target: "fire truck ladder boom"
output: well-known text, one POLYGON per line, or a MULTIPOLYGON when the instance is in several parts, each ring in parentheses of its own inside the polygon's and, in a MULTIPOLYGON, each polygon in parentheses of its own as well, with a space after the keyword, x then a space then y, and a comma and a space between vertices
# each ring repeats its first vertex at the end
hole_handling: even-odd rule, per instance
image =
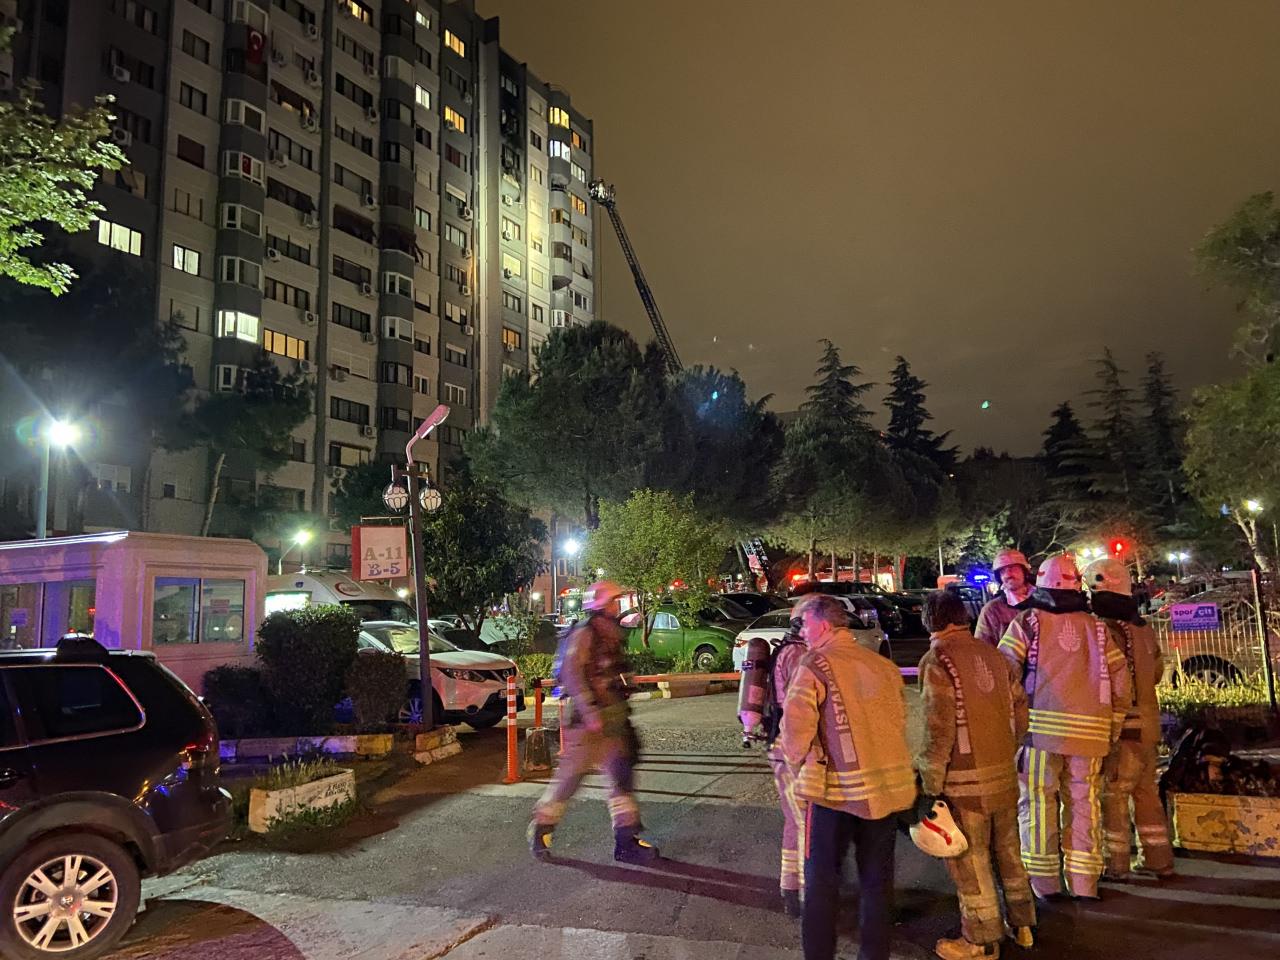
POLYGON ((589 185, 591 197, 607 211, 620 243, 624 256, 633 276, 639 294, 653 328, 659 347, 662 351, 667 368, 673 375, 683 369, 673 341, 667 329, 651 289, 644 275, 634 250, 617 209, 614 185, 606 185, 603 180, 596 180, 589 185))

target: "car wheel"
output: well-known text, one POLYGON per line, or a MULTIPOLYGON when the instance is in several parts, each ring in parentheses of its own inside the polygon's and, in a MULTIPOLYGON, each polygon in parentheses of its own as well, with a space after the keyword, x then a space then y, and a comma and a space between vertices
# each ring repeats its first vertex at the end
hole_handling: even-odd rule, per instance
POLYGON ((693 656, 693 665, 696 670, 703 672, 711 672, 714 668, 719 658, 719 653, 714 647, 704 646, 696 649, 693 656))
POLYGON ((474 730, 483 730, 491 728, 501 721, 504 715, 500 713, 482 713, 466 717, 466 721, 474 730))
MULTIPOLYGON (((1219 658, 1210 656, 1193 657, 1182 665, 1181 675, 1190 680, 1214 687, 1224 687, 1240 683, 1242 679, 1240 671, 1233 665, 1219 658)), ((1174 676, 1175 684, 1179 673, 1175 671, 1174 676)))
MULTIPOLYGON (((398 722, 405 724, 421 724, 423 720, 422 699, 420 693, 420 684, 414 683, 410 687, 405 701, 398 714, 398 722)), ((443 715, 443 706, 438 694, 433 690, 432 694, 433 710, 433 719, 437 725, 441 722, 443 715)))
POLYGON ((138 866, 124 847, 99 836, 81 833, 64 833, 45 837, 17 855, 0 876, 0 900, 4 913, 0 936, 0 955, 13 960, 49 960, 56 957, 65 960, 90 960, 111 951, 132 924, 141 899, 138 866))

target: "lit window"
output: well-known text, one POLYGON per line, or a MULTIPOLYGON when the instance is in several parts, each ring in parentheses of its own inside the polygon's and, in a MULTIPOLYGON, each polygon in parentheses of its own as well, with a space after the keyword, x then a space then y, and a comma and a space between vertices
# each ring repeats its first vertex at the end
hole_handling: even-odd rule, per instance
POLYGON ((430 91, 420 85, 415 85, 415 101, 418 106, 428 110, 431 110, 431 100, 430 91))
POLYGON ((233 0, 231 22, 246 23, 252 29, 265 33, 267 28, 267 15, 264 10, 248 0, 233 0))
POLYGON ((576 131, 571 132, 571 141, 574 149, 583 150, 587 149, 585 139, 576 131))
POLYGON ((466 133, 466 119, 460 114, 452 108, 446 105, 444 108, 444 120, 446 125, 450 125, 460 132, 466 133))
POLYGON ((265 327, 263 333, 263 347, 271 353, 297 360, 308 360, 308 342, 265 327))
POLYGON ((142 256, 142 233, 122 225, 99 219, 98 224, 98 242, 113 249, 136 256, 142 256))
POLYGON ((200 252, 174 243, 172 250, 172 266, 176 269, 192 275, 199 275, 200 269, 200 252))
POLYGON ((574 194, 570 194, 570 202, 572 207, 575 212, 583 216, 587 215, 587 206, 586 201, 574 194))
POLYGON ((466 52, 465 43, 448 29, 445 29, 443 41, 446 47, 454 52, 460 57, 466 57, 466 52))
POLYGON ((415 21, 417 25, 425 29, 430 29, 430 19, 422 10, 415 10, 415 21))
POLYGON ((357 19, 366 24, 372 24, 372 14, 371 10, 358 0, 338 0, 338 6, 341 12, 357 19))
POLYGON ((249 154, 238 151, 225 151, 223 173, 228 176, 242 178, 261 185, 263 181, 263 163, 249 154))
POLYGON ((550 124, 567 128, 570 126, 570 122, 568 112, 562 108, 558 107, 550 107, 548 111, 548 119, 550 124))
POLYGON ((530 181, 537 184, 544 184, 544 175, 542 170, 535 165, 531 164, 530 167, 530 181))
POLYGON ((502 328, 502 341, 504 346, 513 350, 520 349, 522 345, 522 335, 517 331, 504 327, 502 328))
POLYGON ((523 269, 522 261, 518 258, 505 252, 502 256, 502 264, 504 276, 518 277, 522 275, 523 269))
POLYGON ((570 148, 567 143, 557 140, 552 139, 549 143, 549 153, 552 158, 558 158, 568 160, 571 154, 570 148))
POLYGON ((261 287, 261 267, 252 261, 232 256, 219 257, 220 266, 219 275, 223 282, 240 284, 257 288, 261 287))
POLYGON ((587 174, 584 168, 575 162, 571 162, 571 173, 574 178, 585 184, 587 180, 587 174))
POLYGON ((217 314, 216 335, 222 337, 232 337, 257 343, 259 331, 259 318, 251 314, 233 310, 219 310, 217 314))

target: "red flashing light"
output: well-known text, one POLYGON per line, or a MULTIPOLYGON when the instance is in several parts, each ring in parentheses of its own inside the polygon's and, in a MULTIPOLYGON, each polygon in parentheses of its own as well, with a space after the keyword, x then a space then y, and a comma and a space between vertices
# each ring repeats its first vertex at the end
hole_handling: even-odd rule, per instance
POLYGON ((1118 556, 1124 552, 1127 548, 1125 542, 1117 539, 1113 541, 1111 545, 1112 553, 1118 556))

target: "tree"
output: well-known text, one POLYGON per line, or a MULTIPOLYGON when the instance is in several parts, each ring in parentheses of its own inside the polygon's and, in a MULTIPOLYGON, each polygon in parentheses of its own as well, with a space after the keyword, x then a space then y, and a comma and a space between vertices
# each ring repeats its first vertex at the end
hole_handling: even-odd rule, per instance
POLYGON ((598 505, 601 499, 623 500, 634 490, 647 486, 648 476, 660 458, 666 415, 666 383, 663 357, 652 343, 643 352, 627 332, 598 320, 588 325, 556 329, 536 353, 537 375, 504 379, 488 429, 473 432, 465 449, 477 472, 498 482, 507 496, 538 507, 548 508, 593 526, 598 522, 598 505))
POLYGON ((1068 401, 1064 402, 1052 411, 1052 422, 1044 433, 1043 457, 1047 475, 1047 504, 1050 513, 1045 548, 1064 547, 1082 531, 1093 507, 1094 497, 1091 487, 1094 455, 1089 439, 1068 401))
POLYGON ((1264 542, 1259 541, 1259 513, 1280 508, 1280 365, 1270 364, 1251 369, 1245 376, 1227 384, 1210 386, 1197 391, 1190 411, 1185 466, 1192 490, 1207 512, 1225 514, 1237 525, 1259 567, 1270 570, 1264 542))
POLYGON ((229 453, 233 452, 255 471, 269 473, 287 462, 292 443, 292 431, 312 413, 312 391, 309 379, 298 370, 284 375, 262 350, 253 367, 246 369, 239 390, 212 393, 200 400, 185 419, 180 434, 168 442, 175 449, 200 445, 208 449, 210 461, 206 510, 200 536, 208 536, 218 498, 222 475, 229 453))
POLYGON ((465 465, 454 474, 454 481, 442 491, 442 506, 423 518, 425 597, 431 610, 456 613, 473 636, 477 638, 486 615, 508 595, 528 587, 542 568, 546 527, 526 509, 507 501, 496 486, 475 477, 465 465))
POLYGON ((1230 286, 1242 295, 1238 307, 1248 318, 1236 333, 1235 353, 1250 364, 1271 363, 1280 352, 1280 209, 1272 192, 1251 195, 1222 223, 1213 228, 1195 249, 1198 270, 1215 282, 1230 286))
MULTIPOLYGON (((69 233, 85 231, 103 207, 88 196, 102 170, 118 170, 127 162, 124 153, 109 139, 111 115, 108 96, 96 98, 94 108, 69 110, 59 121, 47 116, 40 102, 38 85, 28 80, 19 86, 12 97, 0 100, 0 274, 27 285, 44 288, 57 295, 65 293, 76 274, 70 265, 61 262, 35 263, 27 254, 46 239, 37 224, 49 223, 69 233)), ((0 49, 9 49, 14 28, 6 28, 0 35, 0 49)))
POLYGON ((643 640, 648 647, 651 613, 667 598, 677 599, 686 617, 700 608, 708 593, 707 580, 714 574, 724 554, 724 543, 715 526, 700 516, 690 497, 678 498, 667 491, 638 490, 623 502, 603 501, 600 505, 600 524, 589 536, 583 557, 588 568, 602 568, 609 578, 636 592, 643 620, 643 640), (673 593, 673 585, 683 582, 684 588, 673 593))
POLYGON ((935 435, 926 425, 932 416, 925 407, 925 388, 928 384, 912 373, 908 361, 900 354, 891 375, 890 391, 884 403, 890 411, 890 420, 886 435, 890 447, 896 451, 905 451, 926 458, 943 471, 949 471, 955 466, 956 448, 942 448, 950 433, 935 435))
POLYGON ((347 468, 343 477, 337 481, 331 501, 332 515, 337 523, 344 529, 357 525, 363 517, 386 515, 388 511, 382 499, 382 492, 391 481, 391 472, 388 464, 374 461, 347 468))
POLYGON ((1148 368, 1142 386, 1144 421, 1141 446, 1141 482, 1147 502, 1153 505, 1163 529, 1172 530, 1179 524, 1181 508, 1186 504, 1185 476, 1182 467, 1183 427, 1176 409, 1176 395, 1160 353, 1152 352, 1147 355, 1148 368))

